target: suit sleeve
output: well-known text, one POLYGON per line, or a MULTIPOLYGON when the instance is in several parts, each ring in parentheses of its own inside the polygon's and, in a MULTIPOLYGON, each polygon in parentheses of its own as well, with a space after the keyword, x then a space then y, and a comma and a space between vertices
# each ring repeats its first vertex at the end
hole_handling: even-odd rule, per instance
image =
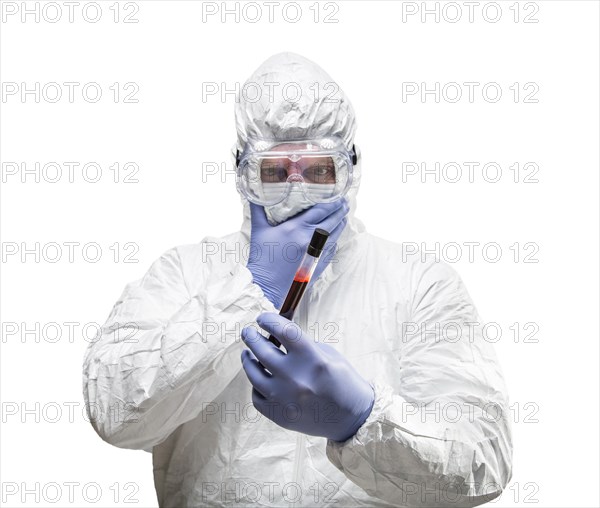
POLYGON ((99 339, 90 344, 85 354, 83 369, 84 397, 91 423, 102 439, 118 447, 149 450, 166 439, 177 427, 194 418, 229 384, 242 367, 239 358, 243 347, 240 337, 241 327, 254 323, 258 313, 275 310, 257 285, 253 283, 251 273, 240 263, 231 266, 209 259, 204 263, 198 257, 189 269, 192 277, 184 277, 179 248, 167 252, 154 263, 142 279, 127 285, 102 328, 99 339), (189 292, 188 287, 197 288, 189 292))
POLYGON ((498 497, 511 478, 512 447, 508 403, 503 377, 491 344, 483 340, 481 320, 460 278, 453 269, 442 263, 426 262, 413 278, 412 321, 398 324, 403 330, 399 361, 401 367, 398 373, 401 389, 396 391, 381 379, 372 379, 376 398, 372 412, 355 436, 343 443, 328 441, 327 454, 331 462, 351 480, 373 496, 392 503, 407 506, 443 506, 466 507, 479 505, 498 497))

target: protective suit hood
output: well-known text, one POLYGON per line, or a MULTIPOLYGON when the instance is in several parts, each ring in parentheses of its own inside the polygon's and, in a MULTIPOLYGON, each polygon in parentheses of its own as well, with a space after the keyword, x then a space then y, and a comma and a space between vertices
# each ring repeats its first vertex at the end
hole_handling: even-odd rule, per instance
MULTIPOLYGON (((356 124, 353 107, 343 91, 323 69, 313 62, 295 53, 285 52, 274 55, 261 64, 247 80, 241 90, 248 90, 238 95, 235 110, 237 141, 232 150, 234 161, 237 150, 242 151, 249 138, 277 139, 282 141, 337 136, 341 138, 348 149, 353 148, 356 124)), ((358 163, 354 166, 352 186, 346 195, 350 208, 347 225, 338 241, 334 260, 315 283, 315 287, 322 286, 336 277, 356 235, 365 231, 363 223, 355 217, 357 194, 361 178, 361 159, 359 154, 358 163)), ((301 204, 287 208, 285 203, 264 208, 270 221, 277 216, 292 216, 308 206, 301 204)), ((249 202, 241 195, 244 216, 241 231, 245 239, 249 242, 251 225, 249 202)))

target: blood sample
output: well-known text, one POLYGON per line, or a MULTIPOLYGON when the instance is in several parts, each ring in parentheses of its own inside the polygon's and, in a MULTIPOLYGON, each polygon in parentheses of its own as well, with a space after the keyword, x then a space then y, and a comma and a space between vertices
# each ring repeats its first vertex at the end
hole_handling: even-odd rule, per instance
MULTIPOLYGON (((320 228, 316 228, 305 254, 298 268, 293 281, 279 313, 283 317, 292 320, 295 311, 310 281, 330 232, 320 228)), ((274 336, 269 335, 268 339, 279 348, 282 344, 274 336)))

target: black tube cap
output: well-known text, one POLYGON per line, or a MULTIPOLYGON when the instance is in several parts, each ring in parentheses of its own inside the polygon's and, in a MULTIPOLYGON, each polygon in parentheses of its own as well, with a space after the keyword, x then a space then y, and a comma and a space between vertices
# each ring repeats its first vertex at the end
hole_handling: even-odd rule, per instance
POLYGON ((312 256, 318 258, 322 252, 330 233, 325 230, 320 228, 316 228, 313 235, 307 250, 307 253, 312 256))

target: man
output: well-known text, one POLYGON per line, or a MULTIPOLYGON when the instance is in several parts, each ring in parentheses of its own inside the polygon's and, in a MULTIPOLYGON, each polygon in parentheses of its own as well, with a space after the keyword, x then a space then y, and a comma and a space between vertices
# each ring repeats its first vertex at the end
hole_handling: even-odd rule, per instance
POLYGON ((117 447, 152 450, 156 488, 160 506, 476 506, 499 496, 511 478, 512 447, 505 386, 494 352, 474 324, 481 320, 458 275, 448 266, 426 256, 406 256, 401 246, 368 234, 354 214, 361 173, 360 155, 354 144, 355 118, 351 103, 322 69, 298 55, 286 53, 271 57, 247 80, 262 91, 260 98, 242 96, 236 106, 238 187, 245 207, 241 232, 172 249, 155 262, 143 278, 127 286, 104 326, 102 338, 89 346, 84 363, 84 395, 93 412, 92 424, 102 438, 117 447), (317 226, 331 233, 311 282, 291 322, 277 315, 299 262, 290 245, 302 254, 317 226), (122 326, 137 326, 135 340, 125 341, 122 326), (281 94, 287 83, 302 91, 297 97, 281 94), (284 345, 285 352, 264 338, 270 333, 284 345), (110 417, 120 408, 120 418, 110 417), (248 252, 242 259, 234 252, 248 252))

